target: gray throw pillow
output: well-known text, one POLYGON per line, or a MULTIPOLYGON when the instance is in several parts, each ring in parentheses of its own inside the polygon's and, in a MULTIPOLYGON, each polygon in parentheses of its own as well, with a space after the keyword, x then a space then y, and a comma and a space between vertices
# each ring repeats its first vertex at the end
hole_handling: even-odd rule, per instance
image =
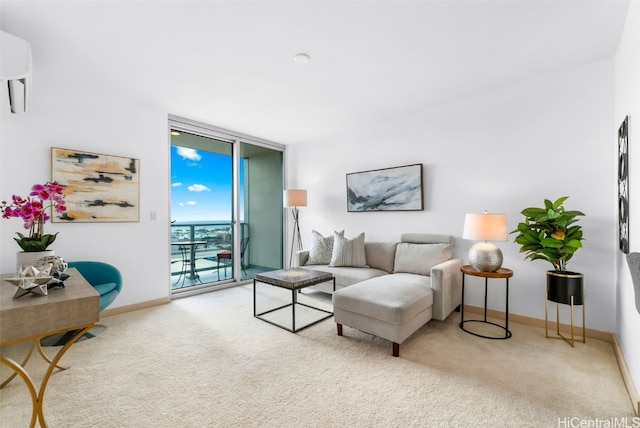
MULTIPOLYGON (((325 237, 317 231, 312 230, 311 249, 310 247, 309 257, 305 265, 328 265, 331 261, 334 243, 334 233, 330 236, 325 237)), ((344 231, 339 232, 333 232, 338 234, 343 235, 344 231)))
POLYGON ((393 273, 397 242, 365 242, 366 264, 372 268, 383 270, 390 273, 393 273))
POLYGON ((452 258, 452 244, 428 244, 398 243, 396 250, 394 273, 411 273, 429 276, 431 268, 436 265, 452 258))
POLYGON ((365 237, 364 232, 352 239, 345 238, 343 234, 334 233, 334 243, 330 266, 335 267, 343 266, 356 267, 367 267, 364 241, 365 237))

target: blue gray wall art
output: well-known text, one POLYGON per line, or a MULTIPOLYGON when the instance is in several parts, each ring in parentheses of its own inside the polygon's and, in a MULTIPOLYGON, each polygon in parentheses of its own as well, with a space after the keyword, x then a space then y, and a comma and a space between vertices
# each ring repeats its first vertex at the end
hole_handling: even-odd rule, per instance
POLYGON ((378 211, 414 211, 423 209, 422 172, 422 164, 403 166, 346 174, 347 192, 347 208, 349 212, 378 211))

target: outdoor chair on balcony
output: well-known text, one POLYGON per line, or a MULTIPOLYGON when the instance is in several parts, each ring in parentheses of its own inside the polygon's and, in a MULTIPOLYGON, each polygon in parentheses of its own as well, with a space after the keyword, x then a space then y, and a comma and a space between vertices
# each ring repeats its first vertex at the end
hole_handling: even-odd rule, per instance
MULTIPOLYGON (((233 255, 232 251, 228 250, 224 250, 216 254, 217 266, 218 280, 220 280, 220 273, 221 261, 224 269, 225 269, 224 276, 226 279, 227 267, 232 266, 233 255)), ((248 246, 249 241, 250 237, 247 237, 241 240, 241 251, 240 255, 241 259, 241 266, 243 273, 247 274, 246 270, 246 266, 244 260, 245 253, 248 246)))

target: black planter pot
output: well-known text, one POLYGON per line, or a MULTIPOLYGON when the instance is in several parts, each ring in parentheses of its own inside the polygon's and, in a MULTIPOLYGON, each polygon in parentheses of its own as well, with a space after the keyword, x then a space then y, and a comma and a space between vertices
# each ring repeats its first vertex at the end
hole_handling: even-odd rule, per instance
POLYGON ((547 299, 554 302, 564 304, 571 304, 571 296, 573 296, 573 305, 583 305, 584 303, 583 274, 569 271, 565 272, 547 271, 547 299))

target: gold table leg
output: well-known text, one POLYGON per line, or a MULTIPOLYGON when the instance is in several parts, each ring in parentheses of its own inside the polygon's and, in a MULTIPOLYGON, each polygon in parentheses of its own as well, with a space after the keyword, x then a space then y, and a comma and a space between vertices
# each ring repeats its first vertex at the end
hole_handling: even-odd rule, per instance
POLYGON ((9 358, 4 357, 0 357, 0 362, 16 372, 1 384, 0 389, 7 385, 17 375, 21 377, 28 389, 32 399, 32 415, 29 427, 34 428, 37 420, 39 421, 41 427, 45 428, 47 426, 44 417, 43 408, 44 396, 47 384, 53 372, 56 368, 65 370, 69 368, 57 364, 69 348, 81 337, 93 327, 93 323, 80 329, 58 352, 53 359, 48 358, 42 349, 39 341, 42 336, 32 339, 32 343, 29 351, 22 364, 16 362, 9 358), (49 366, 39 388, 38 393, 33 381, 27 372, 24 367, 30 358, 36 348, 44 360, 49 363, 49 366))
MULTIPOLYGON (((40 343, 40 339, 36 338, 31 340, 31 346, 24 359, 19 365, 24 368, 30 359, 33 354, 33 350, 37 349, 42 358, 49 364, 53 363, 52 362, 51 357, 47 356, 42 347, 40 343)), ((19 373, 15 372, 7 378, 1 385, 0 383, 0 389, 2 389, 12 381, 19 373)), ((56 365, 56 369, 65 370, 70 368, 67 366, 56 365)))
MULTIPOLYGON (((26 366, 35 348, 36 348, 35 341, 32 341, 30 348, 22 363, 18 365, 22 367, 26 366)), ((14 369, 14 373, 7 378, 1 385, 0 383, 0 389, 4 388, 7 385, 19 374, 14 369)))

